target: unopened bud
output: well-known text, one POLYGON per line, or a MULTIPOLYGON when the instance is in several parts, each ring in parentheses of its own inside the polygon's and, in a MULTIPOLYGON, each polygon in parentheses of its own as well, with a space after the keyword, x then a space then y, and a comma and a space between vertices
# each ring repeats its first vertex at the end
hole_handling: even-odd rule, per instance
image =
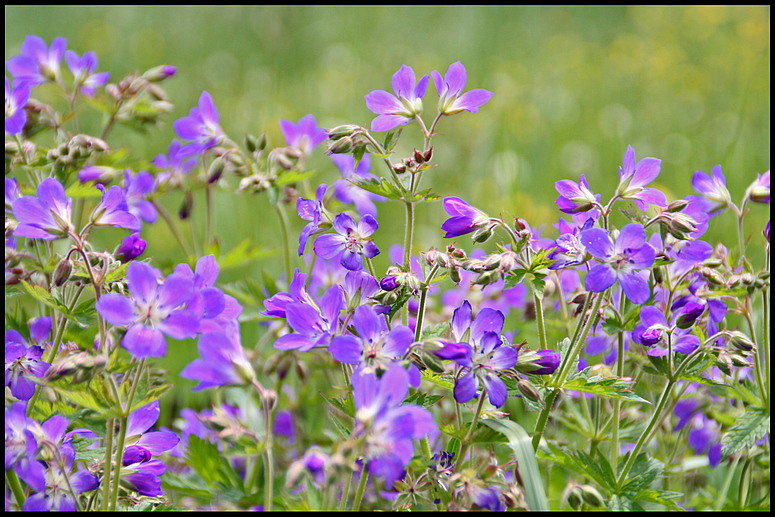
POLYGON ((689 201, 684 199, 680 199, 672 202, 667 206, 667 211, 673 213, 680 212, 684 210, 688 205, 689 201))
POLYGON ((401 174, 405 173, 407 168, 405 164, 401 163, 398 163, 393 166, 394 171, 398 174, 401 174))
POLYGON ((161 65, 151 69, 147 71, 143 74, 144 79, 152 83, 156 82, 160 82, 166 79, 175 75, 177 71, 176 67, 169 65, 161 65))
POLYGON ((576 510, 580 509, 584 502, 581 489, 579 486, 575 486, 570 489, 568 495, 567 500, 572 509, 576 510))
POLYGON ((483 243, 490 239, 494 233, 491 227, 485 227, 479 229, 474 232, 472 236, 472 240, 477 243, 483 243))
POLYGON ((350 136, 346 136, 339 139, 330 144, 327 151, 327 154, 344 154, 348 153, 352 150, 353 146, 353 141, 350 136))
POLYGON ((421 164, 425 162, 424 155, 421 151, 418 151, 417 149, 413 149, 413 156, 415 161, 419 164, 421 164))
POLYGON ((243 143, 244 147, 248 152, 253 153, 258 150, 258 139, 254 136, 248 133, 245 133, 245 137, 243 143))
POLYGON ((392 291, 399 287, 400 285, 398 276, 386 276, 380 280, 380 287, 385 291, 392 291))
POLYGON ((750 361, 745 357, 739 354, 733 353, 728 355, 729 359, 732 364, 737 367, 750 367, 751 365, 750 361))
POLYGON ((433 147, 430 147, 423 155, 423 161, 427 163, 431 161, 433 153, 433 147))
POLYGON ((590 485, 582 485, 581 488, 581 494, 584 501, 590 505, 597 508, 602 506, 606 503, 602 496, 597 490, 597 489, 590 485))
POLYGON ((336 127, 335 127, 328 131, 328 138, 333 141, 336 141, 344 137, 350 136, 360 127, 356 125, 341 125, 336 127))
POLYGON ((539 392, 535 386, 529 381, 525 379, 521 379, 517 384, 518 389, 523 396, 529 400, 540 403, 543 407, 544 403, 539 392))
POLYGON ((212 184, 219 180, 223 172, 225 167, 225 163, 222 157, 218 157, 212 162, 208 171, 208 183, 212 184))
POLYGON ((474 284, 478 285, 485 286, 492 284, 500 280, 501 276, 498 271, 493 270, 491 271, 486 271, 480 274, 475 281, 474 284))
POLYGON ((748 336, 738 330, 726 332, 732 344, 737 348, 746 352, 750 351, 754 348, 754 344, 748 336))
POLYGON ((54 272, 54 283, 57 287, 61 287, 69 278, 71 274, 72 270, 72 264, 68 257, 65 257, 57 266, 54 272))
POLYGON ((182 201, 179 209, 178 214, 179 219, 184 220, 190 216, 194 201, 193 194, 190 192, 186 192, 182 201))
POLYGON ((698 271, 709 283, 715 285, 720 286, 725 284, 723 277, 717 272, 712 269, 705 267, 699 267, 698 271))
POLYGON ((456 267, 453 267, 449 269, 449 274, 450 278, 456 285, 461 283, 461 277, 459 271, 456 267))

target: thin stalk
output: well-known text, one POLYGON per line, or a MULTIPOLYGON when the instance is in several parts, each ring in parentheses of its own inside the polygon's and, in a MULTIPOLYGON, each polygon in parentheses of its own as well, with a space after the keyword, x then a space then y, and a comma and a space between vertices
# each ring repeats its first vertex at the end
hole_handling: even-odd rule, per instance
POLYGON ((179 229, 163 206, 153 198, 151 202, 172 232, 179 246, 186 256, 187 258, 193 255, 189 247, 179 229))
POLYGON ((662 393, 653 415, 646 428, 641 435, 638 440, 635 447, 631 453, 617 481, 617 486, 621 487, 634 463, 643 446, 651 432, 659 421, 663 410, 670 396, 674 382, 673 378, 668 380, 662 393))
MULTIPOLYGON (((618 464, 619 444, 619 435, 620 415, 621 401, 618 399, 613 399, 613 428, 611 446, 611 462, 612 468, 616 469, 618 464)), ((623 331, 617 332, 617 356, 616 375, 620 380, 624 375, 624 340, 623 331)), ((619 306, 619 312, 622 313, 625 305, 625 299, 624 290, 622 290, 619 306)))
POLYGON ((206 201, 205 242, 205 248, 209 247, 213 241, 212 237, 213 233, 214 219, 213 203, 211 189, 211 183, 208 182, 205 189, 206 201))
POLYGON ((353 475, 353 471, 350 471, 346 480, 344 489, 340 503, 339 508, 340 513, 345 511, 345 510, 353 475))
POLYGON ((547 349, 547 343, 546 330, 543 311, 542 298, 538 296, 537 291, 533 288, 535 310, 536 316, 536 322, 538 331, 540 347, 541 351, 547 349))
POLYGON ((740 460, 742 456, 740 455, 736 455, 735 459, 730 467, 726 477, 715 508, 715 512, 719 512, 723 510, 726 499, 727 494, 731 485, 732 479, 736 470, 737 465, 740 460))
POLYGON ((111 512, 116 510, 118 494, 120 485, 121 469, 123 458, 127 427, 128 416, 131 411, 134 398, 140 377, 142 376, 145 365, 145 359, 141 359, 136 371, 127 401, 120 419, 121 426, 117 443, 116 458, 116 470, 113 485, 113 489, 110 508, 111 512))
MULTIPOLYGON (((479 400, 472 420, 468 431, 461 445, 461 450, 456 462, 454 473, 458 472, 462 466, 477 424, 482 412, 485 399, 487 395, 487 391, 485 387, 479 397, 479 400)), ((452 484, 450 484, 450 489, 452 489, 452 484)))
POLYGON ((367 481, 369 476, 366 464, 364 462, 363 469, 359 483, 357 488, 352 511, 356 512, 360 511, 361 504, 367 481))
POLYGON ((292 279, 292 271, 291 266, 289 234, 288 229, 287 217, 280 201, 278 201, 275 205, 276 212, 279 220, 283 236, 284 255, 286 279, 289 286, 292 279))
POLYGON ((103 493, 101 505, 101 511, 105 512, 108 511, 108 505, 110 497, 111 475, 111 470, 112 464, 111 460, 114 430, 115 426, 115 418, 111 418, 107 420, 106 429, 105 452, 103 482, 103 493))
POLYGON ((5 477, 14 495, 19 510, 21 510, 24 504, 26 499, 20 483, 15 471, 12 469, 5 471, 5 477))
POLYGON ((429 291, 431 282, 435 276, 439 268, 438 264, 434 264, 433 268, 429 271, 428 277, 421 288, 420 302, 419 303, 417 318, 415 336, 415 341, 419 341, 422 334, 424 320, 424 316, 428 291, 429 291))
MULTIPOLYGON (((592 325, 595 320, 600 307, 607 291, 599 294, 594 307, 589 317, 583 325, 583 329, 577 341, 571 343, 569 350, 560 367, 560 371, 552 384, 554 389, 547 397, 546 404, 539 416, 534 433, 532 443, 534 450, 537 450, 545 427, 548 420, 549 413, 569 372, 571 366, 580 352, 592 325)), ((586 308, 590 300, 592 293, 588 293, 586 308)), ((579 323, 583 322, 586 315, 583 313, 579 323)))

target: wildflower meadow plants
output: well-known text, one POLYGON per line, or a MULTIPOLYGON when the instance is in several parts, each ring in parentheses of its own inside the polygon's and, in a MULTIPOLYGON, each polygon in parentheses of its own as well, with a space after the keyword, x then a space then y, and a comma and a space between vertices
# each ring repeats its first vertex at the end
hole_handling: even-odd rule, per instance
POLYGON ((6 510, 447 510, 688 509, 745 510, 769 508, 770 328, 770 227, 745 230, 745 215, 769 206, 769 172, 739 171, 753 180, 736 206, 720 166, 696 172, 684 198, 672 199, 651 185, 661 172, 661 160, 622 149, 618 186, 609 199, 584 177, 558 181, 559 236, 543 239, 519 213, 495 218, 451 192, 436 193, 421 183, 435 169, 433 141, 447 116, 474 117, 496 93, 479 87, 460 61, 418 77, 406 63, 392 76, 392 93, 379 89, 365 95, 365 107, 376 115, 369 128, 351 124, 320 128, 314 115, 278 122, 286 145, 272 148, 265 133, 233 140, 217 108, 218 99, 206 92, 172 125, 177 136, 158 157, 134 156, 112 133, 117 124, 148 133, 175 108, 163 87, 178 74, 170 64, 122 77, 99 69, 96 52, 28 35, 19 54, 6 63, 5 295, 6 299, 6 510), (247 214, 245 220, 277 216, 281 274, 222 283, 221 270, 261 259, 265 253, 250 241, 222 251, 213 209, 215 193, 266 196, 275 214, 247 214), (173 379, 154 362, 182 347, 197 349, 200 357, 181 367, 183 387, 211 394, 211 407, 168 415, 161 401, 173 379), (434 203, 439 230, 435 247, 419 250, 414 236, 418 203, 434 203), (379 218, 376 202, 404 205, 403 241, 393 249, 383 236, 394 221, 379 218), (161 226, 185 257, 180 264, 160 256, 143 237, 149 225, 161 226), (708 226, 729 212, 737 219, 738 242, 727 244, 702 241, 708 226), (417 125, 422 140, 404 157, 398 144, 407 125, 417 125), (431 79, 439 98, 430 124, 422 117, 431 79), (79 118, 102 116, 99 135, 80 133, 79 118), (325 144, 327 170, 309 171, 305 164, 325 144), (116 240, 107 250, 94 244, 105 226, 116 240), (54 90, 62 104, 43 104, 36 96, 54 90), (162 200, 182 200, 178 214, 169 214, 162 200), (372 260, 382 253, 391 266, 379 271, 372 260), (246 342, 247 328, 259 329, 257 343, 246 342))

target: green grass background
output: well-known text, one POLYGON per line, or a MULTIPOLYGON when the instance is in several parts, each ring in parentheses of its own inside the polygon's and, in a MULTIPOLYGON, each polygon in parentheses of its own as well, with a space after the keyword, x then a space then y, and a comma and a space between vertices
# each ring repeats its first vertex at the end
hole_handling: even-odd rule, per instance
MULTIPOLYGON (((129 147, 135 157, 149 159, 166 148, 174 136, 171 121, 187 114, 204 89, 210 92, 220 111, 222 128, 237 141, 245 132, 269 134, 271 145, 283 145, 278 119, 294 120, 312 112, 323 128, 345 123, 368 125, 373 116, 362 97, 374 89, 390 90, 391 75, 403 64, 411 65, 420 77, 460 59, 468 71, 467 89, 482 87, 495 93, 478 114, 465 113, 442 120, 434 143, 436 168, 425 176, 425 185, 442 195, 457 195, 492 214, 517 215, 555 235, 550 225, 557 220, 555 181, 585 174, 594 192, 602 193, 604 202, 613 194, 626 145, 633 145, 638 159, 652 155, 662 159, 662 173, 653 185, 665 191, 670 201, 691 193, 691 174, 721 164, 734 200, 738 203, 749 183, 770 167, 770 7, 441 7, 220 7, 6 6, 5 59, 18 53, 25 34, 37 34, 49 42, 56 36, 66 36, 70 50, 97 52, 100 71, 110 71, 112 80, 165 63, 178 66, 178 76, 164 84, 177 108, 150 139, 117 127, 109 143, 129 147)), ((216 195, 216 232, 226 251, 246 237, 268 248, 278 249, 278 223, 265 197, 235 196, 226 189, 216 195)), ((446 216, 440 203, 419 206, 415 250, 444 245, 439 228, 446 216)), ((399 203, 379 205, 381 227, 375 239, 383 250, 402 239, 404 215, 399 203)), ((144 230, 150 256, 182 258, 166 228, 161 223, 144 230)), ((261 269, 280 274, 280 255, 221 273, 224 282, 260 275, 261 269)), ((163 365, 174 374, 195 356, 193 343, 173 343, 163 365)), ((715 219, 707 240, 735 244, 735 223, 730 213, 715 219)), ((745 226, 759 248, 761 230, 769 217, 768 206, 754 206, 745 226)), ((309 164, 319 172, 310 183, 331 182, 339 175, 320 149, 309 164)), ((181 404, 207 405, 208 395, 193 397, 187 380, 171 395, 181 404)), ((405 131, 398 155, 423 144, 414 124, 405 131)), ((437 94, 431 84, 425 99, 426 121, 434 117, 437 94)), ((291 213, 294 241, 303 223, 291 213)), ((165 203, 174 211, 180 199, 173 193, 165 203)), ((385 252, 375 262, 382 272, 388 263, 385 252)), ((203 199, 199 196, 197 217, 201 223, 203 199)), ((255 339, 256 328, 245 339, 255 339)))

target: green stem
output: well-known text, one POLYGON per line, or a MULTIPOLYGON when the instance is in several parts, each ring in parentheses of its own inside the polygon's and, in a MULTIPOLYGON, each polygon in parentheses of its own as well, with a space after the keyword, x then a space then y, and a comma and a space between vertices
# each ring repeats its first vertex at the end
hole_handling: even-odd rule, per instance
POLYGON ((5 473, 6 480, 10 486, 16 500, 17 505, 20 512, 23 506, 26 499, 20 483, 15 471, 12 469, 10 470, 6 470, 5 473))
POLYGON ((661 395, 653 415, 646 428, 639 438, 634 449, 631 453, 617 481, 617 486, 621 487, 627 478, 627 476, 643 446, 651 432, 660 420, 662 412, 670 396, 674 383, 674 379, 669 379, 661 395))
POLYGON ((543 311, 542 298, 538 296, 538 294, 534 286, 533 289, 536 317, 536 321, 539 337, 540 350, 544 350, 547 349, 547 343, 546 330, 543 311))
MULTIPOLYGON (((611 462, 612 468, 616 469, 618 464, 619 444, 619 437, 620 415, 621 401, 618 399, 613 399, 613 429, 611 445, 611 462)), ((622 331, 617 333, 617 356, 616 375, 620 380, 624 375, 624 336, 622 331)), ((625 299, 624 290, 622 290, 619 306, 620 315, 623 312, 625 304, 625 299)))
POLYGON ((120 428, 115 457, 115 475, 113 479, 111 496, 110 511, 116 511, 117 500, 120 487, 121 470, 123 458, 127 427, 127 416, 123 415, 120 418, 120 428))
POLYGON ((350 471, 345 483, 345 485, 339 507, 339 512, 344 512, 345 510, 353 475, 353 471, 350 471))
POLYGON ((115 422, 114 417, 107 420, 106 429, 105 452, 103 482, 103 493, 101 505, 101 511, 105 512, 108 511, 108 505, 110 497, 111 475, 111 468, 112 464, 111 460, 115 422))
POLYGON ((170 215, 162 205, 153 198, 151 202, 172 232, 179 246, 186 256, 187 258, 192 256, 192 253, 189 247, 179 229, 172 219, 170 215))
POLYGON ((205 190, 206 200, 205 244, 205 249, 212 245, 212 235, 214 223, 214 215, 211 188, 211 184, 207 183, 205 190))
POLYGON ((421 287, 421 291, 417 317, 415 336, 415 341, 419 341, 422 334, 427 296, 431 282, 435 276, 439 268, 438 264, 434 264, 433 268, 430 271, 427 278, 421 287))
MULTIPOLYGON (((484 403, 487 396, 487 391, 485 387, 479 397, 478 403, 468 431, 461 445, 461 450, 456 462, 454 473, 458 473, 462 466, 469 447, 477 424, 482 412, 484 403)), ((452 484, 450 484, 450 489, 452 489, 452 484)))
POLYGON ((289 235, 287 223, 287 217, 280 201, 278 201, 275 205, 276 212, 279 220, 283 236, 284 255, 285 265, 286 280, 289 286, 293 278, 292 277, 289 235))
POLYGON ((352 511, 356 512, 360 511, 361 504, 365 489, 369 474, 368 475, 367 465, 368 464, 364 463, 362 472, 360 480, 357 488, 352 511))
POLYGON ((736 470, 737 465, 740 460, 742 456, 737 454, 731 466, 730 466, 721 491, 719 495, 715 509, 716 513, 722 511, 727 498, 727 494, 731 485, 732 479, 736 470))
MULTIPOLYGON (((552 384, 554 388, 551 393, 547 396, 546 405, 542 410, 536 425, 533 437, 532 443, 534 450, 537 450, 551 410, 555 400, 570 370, 582 348, 592 325, 595 320, 600 307, 607 291, 598 295, 594 308, 585 322, 586 313, 582 313, 580 320, 580 324, 585 321, 580 335, 578 340, 571 343, 569 350, 560 367, 560 370, 552 384)), ((589 303, 592 295, 589 291, 585 308, 589 303)))

